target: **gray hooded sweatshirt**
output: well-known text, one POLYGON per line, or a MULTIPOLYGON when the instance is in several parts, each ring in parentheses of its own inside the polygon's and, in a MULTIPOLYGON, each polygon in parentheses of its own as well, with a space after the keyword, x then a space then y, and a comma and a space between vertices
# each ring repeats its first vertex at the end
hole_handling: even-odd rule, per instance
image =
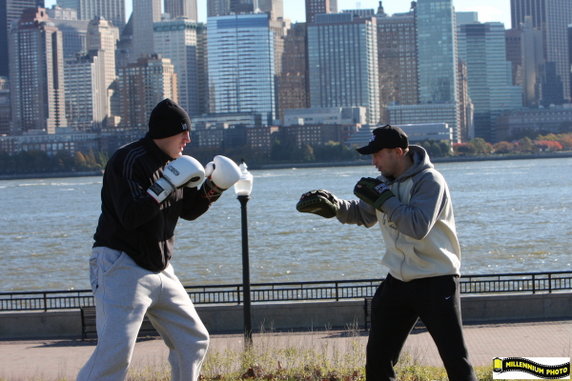
POLYGON ((408 170, 396 179, 388 179, 383 176, 377 177, 388 185, 396 197, 389 198, 382 206, 382 212, 360 200, 340 200, 340 209, 337 214, 338 220, 343 223, 362 225, 369 228, 379 222, 386 248, 382 261, 393 277, 406 282, 416 279, 447 275, 460 275, 460 263, 461 253, 456 231, 452 203, 448 187, 442 175, 435 169, 423 147, 412 145, 408 147, 414 163, 408 170))

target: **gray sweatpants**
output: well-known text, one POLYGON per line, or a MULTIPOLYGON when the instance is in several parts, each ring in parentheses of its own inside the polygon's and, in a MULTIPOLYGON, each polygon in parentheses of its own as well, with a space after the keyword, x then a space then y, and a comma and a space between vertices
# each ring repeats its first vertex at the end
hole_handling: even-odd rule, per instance
POLYGON ((78 374, 77 381, 100 380, 124 380, 131 360, 139 329, 146 313, 154 327, 159 333, 170 350, 169 359, 172 369, 172 381, 196 381, 209 344, 209 336, 195 309, 193 304, 170 264, 165 270, 159 273, 150 272, 138 266, 126 253, 104 247, 95 247, 90 260, 90 278, 95 297, 98 343, 91 357, 78 374))

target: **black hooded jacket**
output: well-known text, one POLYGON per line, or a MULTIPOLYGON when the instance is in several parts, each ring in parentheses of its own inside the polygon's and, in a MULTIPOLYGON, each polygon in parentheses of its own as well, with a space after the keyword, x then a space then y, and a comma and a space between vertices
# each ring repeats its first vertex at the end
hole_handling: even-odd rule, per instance
POLYGON ((179 188, 159 205, 145 190, 161 177, 165 166, 172 159, 161 150, 148 136, 118 149, 108 162, 104 174, 101 194, 102 210, 94 237, 94 247, 103 246, 126 252, 139 266, 154 272, 159 272, 165 269, 172 255, 174 243, 174 231, 179 217, 188 220, 194 220, 208 210, 210 203, 197 188, 179 188))

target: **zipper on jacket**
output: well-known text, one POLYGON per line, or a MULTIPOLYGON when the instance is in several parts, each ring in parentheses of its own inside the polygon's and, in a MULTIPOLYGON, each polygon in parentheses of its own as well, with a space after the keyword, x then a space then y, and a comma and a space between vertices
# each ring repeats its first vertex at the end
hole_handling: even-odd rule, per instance
MULTIPOLYGON (((400 266, 400 275, 402 280, 405 281, 405 278, 403 273, 403 269, 406 259, 406 255, 403 251, 403 250, 399 248, 399 250, 402 254, 402 260, 400 266)), ((395 244, 396 249, 398 249, 398 248, 397 244, 400 237, 400 233, 399 229, 396 229, 397 232, 395 244)), ((401 202, 400 195, 400 182, 396 182, 398 198, 401 202)))

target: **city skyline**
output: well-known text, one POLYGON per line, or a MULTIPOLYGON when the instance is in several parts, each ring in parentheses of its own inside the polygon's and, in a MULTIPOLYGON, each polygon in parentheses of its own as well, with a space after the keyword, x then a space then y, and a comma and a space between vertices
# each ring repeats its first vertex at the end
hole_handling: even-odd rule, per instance
MULTIPOLYGON (((506 29, 511 29, 510 14, 510 0, 483 0, 476 2, 469 0, 454 0, 453 3, 457 12, 473 11, 478 12, 480 22, 498 21, 503 23, 506 29)), ((305 20, 305 15, 304 0, 290 0, 284 2, 284 9, 285 17, 294 22, 301 22, 305 20)), ((360 8, 365 9, 377 9, 379 0, 363 0, 359 1, 351 0, 338 0, 338 6, 339 10, 360 8)), ((389 14, 407 12, 410 3, 402 0, 383 0, 383 5, 385 12, 389 14)), ((199 21, 206 23, 206 0, 197 0, 198 15, 199 21)), ((131 13, 131 0, 126 0, 126 17, 128 18, 131 13)), ((56 0, 45 0, 46 7, 49 8, 54 4, 56 4, 56 0)))
MULTIPOLYGON (((355 143, 354 135, 363 136, 377 124, 416 125, 417 133, 431 140, 443 138, 451 144, 463 143, 479 137, 490 143, 530 134, 572 130, 570 95, 566 90, 568 77, 558 72, 559 56, 567 57, 572 38, 572 21, 555 20, 554 14, 569 15, 564 6, 546 8, 546 28, 534 30, 535 14, 523 20, 515 4, 518 0, 510 0, 510 17, 519 29, 507 29, 503 21, 487 21, 479 9, 454 8, 455 0, 420 0, 408 3, 409 9, 392 9, 395 0, 359 2, 336 2, 326 11, 327 0, 306 1, 304 13, 314 21, 295 23, 282 8, 283 0, 259 0, 253 4, 273 13, 252 12, 252 8, 217 11, 214 0, 202 1, 209 5, 207 23, 165 18, 160 22, 162 10, 170 8, 167 0, 128 0, 133 6, 128 25, 117 42, 115 80, 102 85, 107 49, 93 49, 81 42, 91 35, 87 29, 88 20, 74 21, 75 29, 67 28, 73 14, 64 8, 26 9, 37 14, 47 14, 62 37, 63 52, 55 51, 53 55, 65 58, 63 81, 58 81, 69 96, 53 102, 65 105, 65 119, 59 125, 26 129, 60 136, 46 136, 46 149, 56 152, 62 139, 72 135, 75 143, 93 150, 104 150, 131 138, 135 129, 144 129, 149 112, 160 98, 170 98, 182 105, 192 114, 196 129, 193 138, 200 148, 244 146, 262 156, 289 154, 309 144, 320 146, 330 141, 355 143), (522 91, 527 86, 527 104, 536 110, 525 123, 515 118, 529 110, 522 109, 522 91), (100 109, 96 101, 101 94, 109 108, 107 112, 88 115, 79 111, 100 109), (196 33, 179 34, 183 21, 196 33), (113 143, 100 139, 100 134, 113 136, 113 143), (547 37, 557 35, 559 44, 547 37), (561 55, 547 55, 556 49, 561 55), (91 84, 81 78, 94 78, 91 84)), ((4 117, 2 131, 14 138, 0 140, 12 153, 39 142, 21 134, 9 134, 21 125, 19 115, 25 107, 19 97, 21 65, 17 62, 20 33, 11 32, 10 78, 17 81, 5 81, 3 97, 12 101, 0 111, 4 117)), ((126 0, 97 0, 117 2, 123 9, 126 0)), ((568 7, 570 0, 552 0, 568 7)), ((52 0, 66 7, 69 1, 52 0)), ((29 52, 42 58, 44 53, 29 52)))

